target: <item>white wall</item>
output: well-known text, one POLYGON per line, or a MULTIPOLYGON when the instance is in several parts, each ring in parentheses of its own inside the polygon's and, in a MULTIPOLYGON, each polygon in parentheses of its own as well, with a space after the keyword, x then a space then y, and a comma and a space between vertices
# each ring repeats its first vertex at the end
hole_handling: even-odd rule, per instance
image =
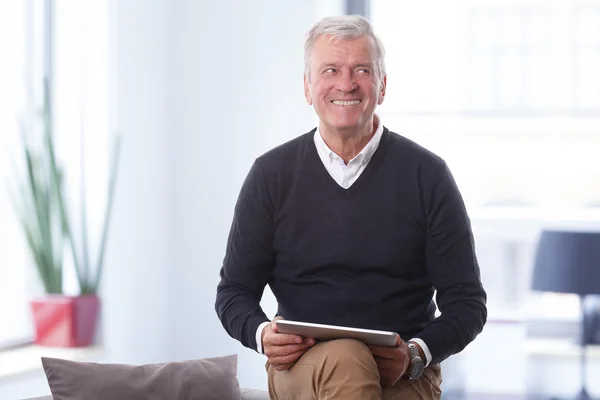
MULTIPOLYGON (((304 101, 302 84, 303 62, 302 42, 304 33, 316 20, 318 9, 316 0, 298 2, 260 1, 224 1, 211 3, 211 7, 195 0, 182 0, 174 3, 171 19, 172 33, 169 60, 170 153, 175 157, 171 160, 170 204, 172 212, 170 222, 172 253, 169 272, 171 285, 170 326, 170 356, 177 359, 238 353, 240 357, 239 378, 243 386, 266 387, 265 360, 253 351, 245 349, 227 335, 217 318, 214 308, 216 288, 235 201, 241 184, 253 160, 267 150, 309 130, 315 125, 314 112, 304 101)), ((268 294, 263 302, 268 313, 275 313, 275 305, 272 295, 268 294)))
POLYGON ((114 361, 137 363, 160 361, 167 359, 168 335, 167 323, 170 304, 169 269, 171 265, 169 257, 169 186, 167 106, 167 74, 170 2, 166 0, 130 0, 113 2, 112 26, 111 95, 111 131, 122 134, 122 153, 103 286, 104 314, 104 339, 107 349, 107 357, 114 361))

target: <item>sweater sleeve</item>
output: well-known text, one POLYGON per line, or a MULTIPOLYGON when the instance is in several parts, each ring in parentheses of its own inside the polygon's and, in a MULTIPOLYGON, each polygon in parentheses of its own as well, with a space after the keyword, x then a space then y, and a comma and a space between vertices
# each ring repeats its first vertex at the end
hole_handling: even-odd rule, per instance
POLYGON ((220 272, 220 281, 217 286, 215 309, 220 320, 227 333, 247 347, 256 350, 256 331, 260 324, 269 320, 260 306, 260 302, 265 288, 272 274, 273 262, 273 206, 262 177, 259 165, 256 161, 252 166, 243 184, 235 206, 233 218, 228 238, 224 260, 220 272))
POLYGON ((428 344, 432 357, 432 363, 438 363, 463 350, 482 331, 487 319, 487 310, 486 306, 487 296, 481 283, 479 267, 475 252, 475 246, 469 218, 461 195, 453 177, 446 164, 442 161, 435 170, 433 177, 429 176, 424 180, 423 202, 426 220, 426 240, 425 253, 427 269, 437 293, 436 300, 441 315, 416 336, 428 344))

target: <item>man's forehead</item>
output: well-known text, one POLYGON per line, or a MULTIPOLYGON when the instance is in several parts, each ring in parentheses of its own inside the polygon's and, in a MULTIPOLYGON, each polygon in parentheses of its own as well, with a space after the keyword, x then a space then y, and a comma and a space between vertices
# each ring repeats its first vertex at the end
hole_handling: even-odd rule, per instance
POLYGON ((375 57, 375 52, 372 43, 364 37, 353 39, 340 39, 330 36, 323 36, 318 38, 315 47, 316 53, 345 56, 352 55, 357 56, 366 61, 375 57))
POLYGON ((355 38, 343 38, 325 34, 318 37, 316 41, 318 43, 325 46, 336 46, 336 47, 352 45, 353 44, 364 43, 368 47, 372 47, 373 43, 369 36, 362 36, 355 38))

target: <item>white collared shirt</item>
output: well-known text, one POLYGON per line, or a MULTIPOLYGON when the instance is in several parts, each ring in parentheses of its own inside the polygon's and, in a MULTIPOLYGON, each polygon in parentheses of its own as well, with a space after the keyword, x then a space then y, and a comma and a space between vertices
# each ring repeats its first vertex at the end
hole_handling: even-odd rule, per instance
MULTIPOLYGON (((343 159, 329 148, 322 137, 319 128, 315 131, 314 138, 314 142, 320 158, 328 172, 337 183, 344 188, 349 188, 358 178, 368 164, 379 145, 383 132, 383 123, 382 125, 379 118, 376 114, 374 117, 377 124, 377 128, 373 136, 360 152, 352 159, 346 165, 343 159)), ((428 347, 423 340, 414 337, 411 341, 418 343, 423 350, 426 358, 424 361, 426 367, 430 364, 432 357, 428 347)), ((271 322, 265 322, 260 324, 256 332, 257 352, 262 355, 262 330, 271 322)))
POLYGON ((377 124, 377 128, 373 136, 360 152, 352 159, 346 165, 343 159, 328 147, 321 134, 318 127, 314 134, 314 141, 320 158, 329 173, 336 182, 344 188, 349 188, 359 177, 371 159, 378 147, 383 131, 383 126, 375 114, 375 121, 377 124))

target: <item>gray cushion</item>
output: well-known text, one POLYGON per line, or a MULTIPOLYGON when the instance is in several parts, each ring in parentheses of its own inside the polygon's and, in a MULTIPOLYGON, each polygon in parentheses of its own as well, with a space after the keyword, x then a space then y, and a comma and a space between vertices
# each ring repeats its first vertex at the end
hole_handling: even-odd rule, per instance
POLYGON ((54 400, 138 400, 218 399, 223 400, 232 399, 241 400, 241 391, 237 377, 237 354, 222 357, 135 366, 123 364, 106 364, 79 362, 53 358, 42 358, 42 363, 54 400))

